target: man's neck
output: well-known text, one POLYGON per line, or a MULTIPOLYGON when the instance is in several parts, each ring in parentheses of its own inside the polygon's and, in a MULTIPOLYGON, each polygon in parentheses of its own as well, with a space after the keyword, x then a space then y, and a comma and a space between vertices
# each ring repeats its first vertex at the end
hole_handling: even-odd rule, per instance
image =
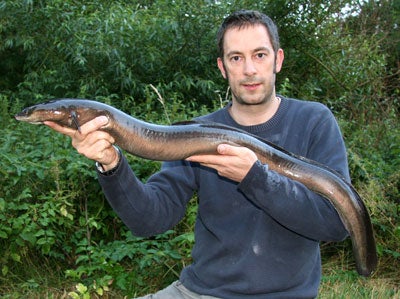
POLYGON ((268 102, 258 105, 243 105, 233 101, 231 106, 229 112, 232 117, 237 123, 241 125, 246 126, 256 125, 264 123, 272 118, 278 110, 281 100, 280 98, 274 95, 268 102))

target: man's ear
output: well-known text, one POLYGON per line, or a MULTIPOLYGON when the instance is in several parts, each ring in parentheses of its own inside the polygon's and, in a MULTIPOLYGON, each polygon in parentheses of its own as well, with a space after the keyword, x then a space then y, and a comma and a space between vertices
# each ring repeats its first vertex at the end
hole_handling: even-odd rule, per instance
POLYGON ((220 71, 224 79, 227 79, 225 67, 223 61, 219 56, 217 59, 217 64, 220 71))
POLYGON ((282 67, 284 59, 284 53, 283 49, 279 48, 276 55, 275 68, 275 73, 279 73, 282 67))

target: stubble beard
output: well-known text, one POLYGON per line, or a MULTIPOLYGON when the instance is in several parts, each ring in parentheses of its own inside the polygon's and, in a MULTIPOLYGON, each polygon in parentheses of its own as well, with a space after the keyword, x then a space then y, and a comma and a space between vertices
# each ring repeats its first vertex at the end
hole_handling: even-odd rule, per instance
MULTIPOLYGON (((230 79, 229 74, 230 73, 226 72, 226 79, 228 80, 232 96, 232 100, 237 102, 237 104, 245 106, 254 106, 263 105, 269 102, 272 102, 274 97, 275 87, 276 67, 276 63, 274 63, 273 69, 273 73, 274 75, 272 80, 273 81, 269 83, 268 89, 263 97, 256 101, 249 101, 247 100, 243 97, 237 94, 233 89, 231 84, 230 83, 230 79)), ((256 78, 250 78, 252 79, 247 79, 240 82, 240 85, 245 84, 251 84, 255 82, 265 82, 256 78)), ((224 66, 225 70, 226 70, 225 64, 224 66)))
MULTIPOLYGON (((238 95, 231 87, 232 100, 234 100, 238 104, 244 106, 254 106, 263 105, 273 100, 274 96, 274 82, 271 82, 268 87, 263 97, 262 95, 258 100, 252 100, 246 99, 246 95, 242 96, 238 95)), ((260 82, 262 81, 252 80, 247 80, 243 82, 240 82, 240 85, 245 84, 250 84, 253 82, 260 82)), ((230 82, 228 77, 227 75, 228 82, 230 82)), ((252 97, 252 95, 249 96, 252 97)))
POLYGON ((237 102, 237 104, 244 106, 256 106, 265 104, 270 101, 272 100, 272 92, 267 94, 263 97, 258 100, 254 101, 246 100, 247 99, 236 94, 232 91, 232 96, 233 100, 237 102))

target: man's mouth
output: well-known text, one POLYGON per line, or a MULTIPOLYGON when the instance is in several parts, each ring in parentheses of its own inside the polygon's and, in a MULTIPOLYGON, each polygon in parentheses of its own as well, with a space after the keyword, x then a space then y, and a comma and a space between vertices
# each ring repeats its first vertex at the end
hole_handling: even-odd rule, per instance
POLYGON ((257 83, 245 83, 243 84, 244 88, 245 88, 249 90, 254 90, 258 88, 261 84, 257 83))

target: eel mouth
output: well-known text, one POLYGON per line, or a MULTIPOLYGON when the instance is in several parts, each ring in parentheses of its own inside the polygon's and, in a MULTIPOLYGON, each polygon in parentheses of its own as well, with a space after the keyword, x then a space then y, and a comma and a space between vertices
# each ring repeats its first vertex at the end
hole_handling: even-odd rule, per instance
POLYGON ((44 122, 40 121, 31 119, 30 118, 27 114, 21 113, 19 113, 14 116, 16 120, 29 123, 32 124, 41 124, 44 122))

